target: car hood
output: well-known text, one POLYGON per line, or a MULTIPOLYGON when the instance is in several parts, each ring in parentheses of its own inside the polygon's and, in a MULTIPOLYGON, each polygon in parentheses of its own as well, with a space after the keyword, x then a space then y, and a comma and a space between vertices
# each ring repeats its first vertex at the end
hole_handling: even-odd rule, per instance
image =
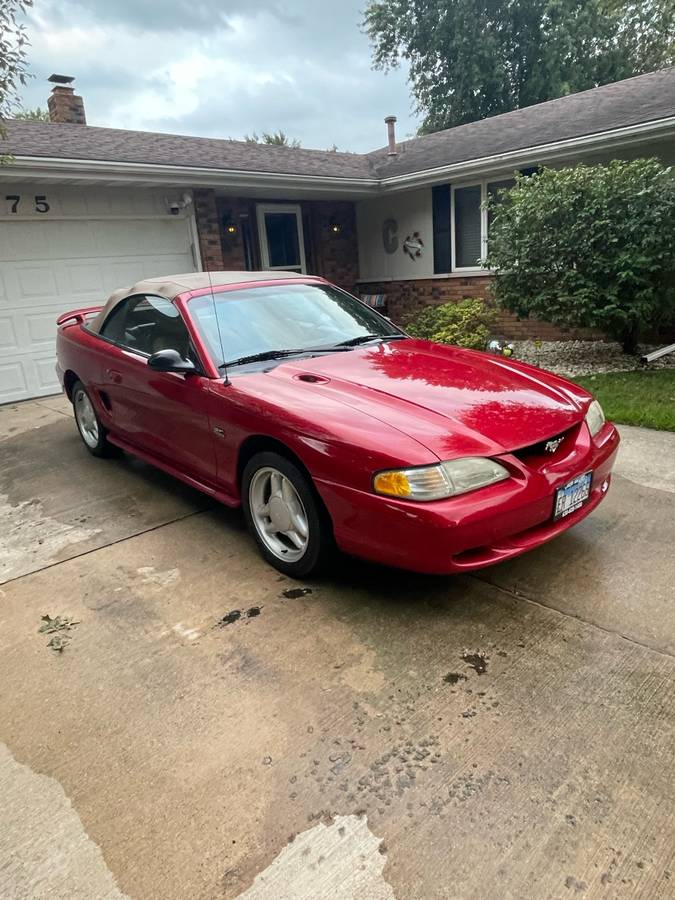
POLYGON ((353 351, 285 362, 268 372, 270 377, 299 380, 307 388, 329 395, 334 399, 358 409, 413 437, 443 460, 460 455, 499 455, 558 435, 582 419, 590 397, 584 390, 550 373, 489 354, 409 339, 360 348, 353 351))

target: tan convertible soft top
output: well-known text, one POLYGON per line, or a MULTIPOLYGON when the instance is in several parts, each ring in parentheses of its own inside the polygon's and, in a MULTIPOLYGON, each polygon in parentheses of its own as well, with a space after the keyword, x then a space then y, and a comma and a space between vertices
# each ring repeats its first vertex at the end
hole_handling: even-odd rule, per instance
POLYGON ((244 285, 251 282, 308 277, 298 273, 283 271, 213 271, 181 274, 144 279, 131 287, 119 289, 112 293, 101 310, 87 325, 90 330, 98 332, 102 324, 112 310, 127 297, 139 294, 148 294, 172 300, 181 293, 215 287, 236 284, 244 285))

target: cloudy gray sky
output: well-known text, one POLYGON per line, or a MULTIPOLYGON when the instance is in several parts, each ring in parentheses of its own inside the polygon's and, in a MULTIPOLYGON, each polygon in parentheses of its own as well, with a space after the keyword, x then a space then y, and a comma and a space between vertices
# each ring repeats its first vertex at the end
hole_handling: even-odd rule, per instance
POLYGON ((248 133, 282 129, 307 147, 326 148, 336 143, 341 150, 366 151, 385 144, 384 115, 397 114, 399 138, 414 133, 416 126, 404 69, 387 74, 371 71, 369 42, 360 29, 361 11, 367 0, 150 0, 36 0, 29 19, 31 81, 21 97, 24 107, 45 106, 50 87, 45 80, 53 71, 76 76, 76 89, 84 96, 88 124, 208 136, 241 138, 248 133))

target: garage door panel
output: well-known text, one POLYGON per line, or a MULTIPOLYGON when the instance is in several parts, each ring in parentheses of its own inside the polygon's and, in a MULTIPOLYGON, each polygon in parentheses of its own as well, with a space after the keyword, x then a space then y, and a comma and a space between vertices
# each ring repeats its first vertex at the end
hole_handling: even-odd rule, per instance
POLYGON ((49 251, 46 230, 40 227, 40 222, 18 221, 14 222, 2 221, 0 225, 0 261, 11 261, 49 258, 49 251))
POLYGON ((61 389, 55 369, 55 356, 53 352, 41 357, 33 360, 36 376, 37 389, 41 395, 51 394, 59 392, 61 389))
POLYGON ((32 265, 23 263, 16 267, 16 277, 18 292, 17 299, 25 303, 30 303, 36 301, 42 301, 46 298, 53 297, 58 294, 56 275, 54 268, 47 264, 32 265))
POLYGON ((59 392, 55 371, 56 318, 63 312, 77 307, 101 304, 112 291, 147 277, 194 271, 189 224, 183 217, 167 216, 163 195, 147 191, 63 190, 60 194, 41 188, 26 186, 12 191, 28 198, 21 208, 29 210, 35 194, 46 195, 54 218, 0 221, 0 403, 59 392), (147 217, 156 212, 159 218, 85 218, 92 215, 130 216, 134 213, 147 217), (80 214, 82 219, 66 218, 80 214))
POLYGON ((53 349, 55 344, 55 321, 58 315, 57 309, 50 309, 42 312, 30 314, 25 317, 26 331, 26 346, 36 350, 43 349, 53 349))
MULTIPOLYGON (((44 216, 69 216, 79 220, 93 216, 125 215, 130 216, 167 215, 166 198, 168 192, 165 188, 149 189, 99 188, 93 187, 81 188, 13 183, 3 194, 19 195, 20 200, 17 206, 17 217, 35 215, 35 199, 37 195, 44 197, 49 206, 49 212, 44 216)), ((173 192, 170 196, 178 196, 179 192, 173 192)), ((0 215, 3 208, 0 204, 0 215)))
POLYGON ((29 360, 23 360, 15 359, 8 361, 0 361, 0 403, 8 402, 28 396, 35 395, 30 393, 29 384, 25 367, 29 360))
POLYGON ((117 221, 97 222, 94 231, 98 255, 117 256, 138 255, 139 251, 146 255, 163 254, 174 254, 184 252, 188 241, 187 224, 183 219, 174 221, 168 220, 139 220, 126 222, 123 229, 117 221))
POLYGON ((67 261, 64 265, 64 277, 67 284, 67 293, 73 296, 87 295, 93 299, 104 297, 106 292, 101 263, 67 261))
POLYGON ((5 351, 12 351, 18 349, 18 343, 13 318, 12 316, 3 316, 0 316, 0 350, 5 351))
POLYGON ((69 258, 92 258, 99 255, 98 245, 95 236, 96 223, 87 221, 79 222, 67 221, 67 227, 54 228, 52 223, 41 223, 43 228, 48 231, 48 239, 47 239, 49 258, 53 260, 59 260, 69 258))

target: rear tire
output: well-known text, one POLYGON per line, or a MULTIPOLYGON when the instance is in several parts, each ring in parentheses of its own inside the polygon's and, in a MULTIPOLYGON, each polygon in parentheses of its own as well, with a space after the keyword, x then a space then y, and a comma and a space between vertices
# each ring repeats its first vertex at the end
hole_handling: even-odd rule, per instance
POLYGON ((293 578, 302 578, 318 572, 324 565, 332 549, 332 536, 327 514, 310 480, 293 462, 277 453, 266 450, 253 456, 244 469, 242 480, 242 500, 246 523, 264 559, 279 571, 293 578))
POLYGON ((87 450, 96 457, 108 457, 116 454, 117 448, 110 444, 107 438, 107 431, 101 423, 93 403, 84 385, 79 380, 74 383, 71 393, 74 415, 80 436, 87 450))

